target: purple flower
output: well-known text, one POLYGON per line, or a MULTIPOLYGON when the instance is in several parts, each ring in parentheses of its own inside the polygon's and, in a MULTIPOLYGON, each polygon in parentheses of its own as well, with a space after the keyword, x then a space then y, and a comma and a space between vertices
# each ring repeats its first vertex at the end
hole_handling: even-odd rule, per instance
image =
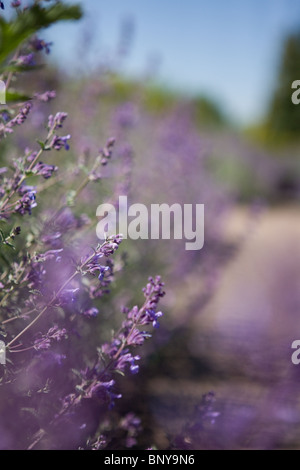
POLYGON ((38 152, 36 151, 33 152, 28 148, 25 149, 26 160, 30 163, 36 158, 38 152))
POLYGON ((109 407, 110 409, 114 407, 114 399, 119 399, 123 396, 121 394, 117 394, 113 392, 113 388, 115 384, 114 380, 105 381, 96 379, 92 381, 92 382, 84 394, 85 398, 91 398, 96 397, 101 398, 105 400, 106 398, 109 402, 109 407))
POLYGON ((34 56, 34 54, 33 53, 29 53, 31 54, 23 55, 19 56, 16 62, 18 64, 16 65, 26 66, 30 66, 35 65, 34 56))
POLYGON ((132 374, 137 374, 139 371, 139 365, 132 364, 130 367, 130 372, 131 370, 132 374))
POLYGON ((40 39, 36 37, 34 37, 30 42, 31 46, 34 50, 39 51, 45 50, 46 54, 49 54, 50 52, 50 46, 54 43, 50 42, 46 43, 45 41, 40 39))
POLYGON ((137 120, 137 112, 136 107, 134 103, 128 102, 126 103, 121 105, 117 110, 115 114, 114 119, 117 125, 123 128, 128 128, 133 127, 137 120))
POLYGON ((137 374, 139 370, 139 366, 134 362, 140 360, 140 356, 136 355, 137 356, 132 356, 132 354, 127 349, 122 351, 122 353, 116 361, 115 365, 115 369, 121 371, 122 373, 129 364, 130 370, 133 374, 137 374))
POLYGON ((161 311, 157 312, 156 313, 154 309, 148 309, 147 311, 146 309, 145 315, 141 320, 140 324, 147 324, 152 323, 152 324, 154 328, 158 328, 159 327, 159 323, 157 319, 163 315, 163 314, 161 311))
MULTIPOLYGON (((166 294, 163 290, 164 283, 161 282, 161 280, 160 276, 156 276, 155 280, 151 277, 149 278, 149 282, 146 287, 146 288, 143 289, 144 295, 147 299, 148 296, 147 306, 147 310, 149 310, 150 314, 148 312, 148 319, 150 315, 154 316, 152 310, 155 309, 161 297, 162 297, 166 294)), ((160 311, 160 316, 162 315, 160 311)), ((154 317, 153 322, 155 319, 154 317)))
POLYGON ((97 253, 86 266, 87 272, 88 272, 94 276, 95 272, 99 271, 98 279, 101 281, 104 279, 104 273, 110 270, 109 266, 105 266, 101 265, 99 260, 103 257, 103 253, 97 253))
POLYGON ((134 413, 130 412, 122 419, 120 424, 123 429, 130 430, 133 428, 140 428, 141 423, 141 419, 137 417, 134 413))
POLYGON ((142 332, 136 328, 134 328, 128 335, 126 338, 127 344, 130 345, 142 345, 144 342, 146 337, 152 336, 144 332, 142 332))
POLYGON ((49 245, 54 248, 60 247, 62 243, 61 240, 62 235, 61 232, 56 232, 48 234, 45 234, 41 236, 41 241, 47 245, 49 245))
POLYGON ((79 290, 79 288, 70 288, 68 289, 64 289, 62 293, 60 294, 59 299, 61 305, 72 303, 74 303, 77 299, 77 295, 76 295, 79 290))
POLYGON ((55 98, 56 97, 56 93, 53 89, 53 91, 47 91, 43 93, 35 93, 34 97, 40 101, 44 102, 48 102, 50 100, 55 98))
POLYGON ((57 341, 61 341, 62 339, 66 338, 66 331, 63 327, 63 329, 59 329, 57 325, 53 326, 55 327, 50 328, 47 334, 48 337, 57 341))
MULTIPOLYGON (((102 156, 101 165, 105 166, 110 158, 111 158, 113 149, 115 142, 115 138, 113 137, 111 137, 107 142, 105 147, 100 149, 99 151, 102 156)), ((95 173, 94 178, 95 179, 99 179, 99 175, 98 177, 95 173)))
POLYGON ((120 427, 127 432, 126 443, 126 447, 129 448, 133 447, 137 442, 136 437, 141 430, 141 419, 136 416, 135 414, 130 412, 120 421, 120 427))
POLYGON ((50 147, 56 149, 54 150, 59 150, 64 147, 66 149, 64 150, 69 150, 69 145, 67 141, 71 138, 71 135, 64 136, 60 137, 56 135, 55 135, 52 140, 50 144, 50 147))
POLYGON ((5 123, 9 121, 10 117, 9 113, 5 111, 2 111, 1 113, 1 117, 2 119, 5 123))
POLYGON ((51 115, 48 118, 48 129, 52 129, 54 130, 60 128, 62 128, 64 122, 68 115, 67 113, 63 112, 57 112, 55 116, 51 115))
POLYGON ((47 333, 34 341, 34 347, 37 351, 41 350, 45 350, 49 349, 51 345, 51 341, 56 341, 58 342, 67 337, 67 333, 65 328, 59 329, 58 325, 55 325, 49 329, 47 333))
POLYGON ((35 187, 33 186, 23 184, 23 186, 22 184, 18 190, 18 193, 21 195, 23 195, 29 192, 31 192, 35 190, 35 187))
POLYGON ((111 255, 117 250, 119 246, 122 241, 122 235, 120 234, 117 235, 109 238, 109 240, 101 247, 101 251, 105 256, 109 256, 111 255))
POLYGON ((61 365, 62 365, 63 361, 66 359, 66 355, 57 353, 52 353, 51 357, 56 364, 61 365))
POLYGON ((54 250, 50 250, 42 254, 39 254, 35 255, 34 260, 35 261, 42 262, 50 260, 55 258, 55 261, 58 262, 62 259, 61 258, 60 254, 63 250, 62 248, 60 249, 54 250))
POLYGON ((45 337, 41 338, 40 338, 34 341, 34 349, 38 351, 42 350, 46 350, 50 348, 51 342, 49 338, 45 337))
POLYGON ((31 268, 29 272, 26 277, 27 282, 28 280, 28 285, 30 289, 38 289, 38 290, 42 288, 44 284, 44 281, 46 273, 43 263, 31 263, 31 268))
POLYGON ((25 216, 26 212, 30 215, 31 215, 33 208, 37 206, 36 199, 36 191, 32 186, 28 186, 24 185, 20 187, 18 192, 22 195, 22 197, 17 203, 15 207, 15 212, 25 216))
POLYGON ((32 104, 28 102, 29 103, 25 103, 16 116, 7 124, 6 129, 9 129, 17 125, 20 125, 24 123, 28 115, 32 108, 32 104))
MULTIPOLYGON (((107 257, 114 253, 118 248, 120 243, 121 243, 122 239, 121 235, 115 235, 117 236, 110 237, 103 245, 99 245, 96 250, 92 257, 87 255, 81 260, 84 267, 87 272, 93 275, 99 271, 98 278, 101 282, 104 278, 105 272, 112 270, 112 265, 107 265, 105 266, 100 263, 100 260, 105 256, 107 257)), ((109 261, 106 262, 109 264, 109 261)))
POLYGON ((121 340, 120 342, 119 338, 115 338, 109 343, 104 343, 101 348, 102 352, 108 356, 113 357, 117 352, 121 344, 121 340))
POLYGON ((38 175, 42 176, 46 179, 50 178, 54 172, 58 170, 58 167, 53 165, 48 165, 44 163, 40 162, 38 162, 33 169, 33 173, 34 172, 38 175))
POLYGON ((83 314, 84 316, 89 318, 94 317, 95 317, 99 314, 99 310, 97 308, 93 307, 91 308, 90 308, 84 311, 83 314))

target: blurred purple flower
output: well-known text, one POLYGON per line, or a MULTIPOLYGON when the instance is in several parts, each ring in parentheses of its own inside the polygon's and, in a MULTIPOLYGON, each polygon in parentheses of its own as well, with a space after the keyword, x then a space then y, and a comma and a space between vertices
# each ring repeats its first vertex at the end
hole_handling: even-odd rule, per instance
POLYGON ((46 179, 50 178, 52 175, 54 171, 55 173, 58 169, 58 167, 53 165, 49 165, 42 162, 38 162, 33 169, 33 172, 37 175, 39 175, 46 179))
POLYGON ((99 310, 97 308, 93 307, 91 308, 90 308, 84 311, 83 314, 84 316, 89 318, 94 317, 95 317, 99 314, 99 310))
POLYGON ((22 66, 30 66, 35 65, 34 54, 32 53, 30 53, 26 55, 20 55, 16 61, 16 64, 22 66))
POLYGON ((47 333, 34 341, 34 349, 38 351, 41 350, 45 350, 49 349, 51 345, 51 341, 56 341, 58 342, 67 337, 67 333, 65 328, 60 329, 57 325, 55 325, 49 329, 47 333))
POLYGON ((48 120, 48 129, 52 129, 55 130, 59 128, 62 128, 64 122, 68 115, 67 113, 63 112, 57 112, 55 116, 51 115, 49 115, 48 120))
POLYGON ((79 290, 79 288, 67 288, 63 290, 59 296, 59 301, 60 305, 67 305, 71 303, 74 303, 77 299, 77 294, 79 290))
POLYGON ((30 42, 31 46, 34 50, 39 51, 45 50, 46 54, 49 54, 50 52, 50 47, 53 43, 52 42, 48 42, 48 43, 36 37, 33 37, 30 42))
POLYGON ((51 259, 55 259, 56 262, 59 262, 61 259, 60 253, 63 252, 63 248, 55 250, 50 250, 44 253, 35 255, 34 260, 35 261, 42 262, 47 261, 51 259))
POLYGON ((47 102, 56 97, 56 93, 53 89, 52 91, 47 91, 43 93, 35 93, 34 97, 40 101, 45 102, 47 102))
POLYGON ((128 102, 118 107, 114 115, 114 120, 117 126, 119 126, 122 128, 128 128, 133 127, 137 120, 137 111, 136 106, 133 102, 128 102))
POLYGON ((70 147, 67 141, 71 138, 71 135, 68 135, 60 137, 56 135, 55 135, 52 140, 50 144, 50 147, 55 149, 59 151, 60 149, 64 147, 66 149, 64 150, 69 150, 70 147))
POLYGON ((17 201, 17 203, 15 207, 15 212, 20 214, 21 215, 25 215, 27 212, 30 216, 32 212, 32 209, 36 207, 37 206, 36 199, 36 191, 33 186, 28 186, 24 185, 19 188, 19 194, 23 196, 22 197, 21 199, 17 201))
POLYGON ((6 127, 9 128, 11 128, 17 125, 20 125, 24 123, 28 115, 32 108, 32 104, 29 102, 24 104, 16 116, 8 123, 6 127))

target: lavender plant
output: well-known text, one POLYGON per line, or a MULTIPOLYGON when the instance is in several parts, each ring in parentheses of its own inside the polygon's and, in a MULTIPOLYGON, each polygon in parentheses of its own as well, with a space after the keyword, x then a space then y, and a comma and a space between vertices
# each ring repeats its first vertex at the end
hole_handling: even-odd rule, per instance
MULTIPOLYGON (((5 81, 7 102, 0 112, 0 132, 2 148, 0 178, 0 289, 0 338, 6 343, 6 365, 1 365, 0 392, 0 449, 106 448, 108 438, 103 437, 103 427, 110 438, 121 429, 126 434, 125 446, 134 446, 140 420, 130 413, 120 417, 116 429, 111 423, 110 413, 121 394, 116 376, 133 375, 138 373, 140 356, 136 351, 151 335, 151 328, 157 328, 162 315, 157 306, 164 293, 161 277, 150 278, 143 291, 144 301, 140 307, 122 308, 123 319, 110 335, 101 311, 102 300, 109 294, 115 271, 122 270, 122 261, 115 256, 123 237, 117 234, 96 245, 92 220, 85 214, 76 214, 76 206, 87 203, 87 187, 102 183, 102 172, 114 154, 115 138, 108 138, 105 146, 99 149, 90 166, 84 162, 81 166, 85 174, 82 182, 76 182, 82 173, 74 166, 63 178, 52 154, 59 151, 59 161, 64 159, 63 153, 71 150, 72 138, 67 126, 67 113, 59 111, 49 115, 45 121, 46 133, 35 143, 28 146, 27 141, 32 133, 32 126, 28 127, 25 149, 21 150, 17 135, 20 127, 29 126, 41 104, 45 105, 56 96, 55 90, 41 90, 30 95, 13 88, 22 72, 29 71, 37 73, 36 64, 41 53, 49 54, 51 45, 38 36, 39 30, 59 20, 76 19, 82 15, 78 6, 66 6, 61 2, 35 1, 24 9, 21 2, 13 2, 12 7, 18 11, 9 21, 0 18, 1 40, 0 47, 1 79, 5 81), (53 201, 50 190, 69 188, 53 201)), ((126 119, 126 111, 122 118, 122 127, 126 119)), ((36 114, 39 121, 43 114, 36 114)))

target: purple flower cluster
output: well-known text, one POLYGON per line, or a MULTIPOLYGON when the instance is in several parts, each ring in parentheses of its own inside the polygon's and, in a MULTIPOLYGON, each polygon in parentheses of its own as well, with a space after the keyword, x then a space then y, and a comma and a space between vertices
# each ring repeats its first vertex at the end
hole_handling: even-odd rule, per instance
MULTIPOLYGON (((123 321, 121 330, 110 342, 102 345, 98 360, 92 368, 86 368, 80 372, 81 379, 81 383, 76 387, 77 393, 72 393, 66 396, 63 402, 62 412, 65 413, 77 408, 83 399, 95 399, 107 402, 109 408, 112 408, 116 399, 120 399, 123 395, 115 392, 115 381, 112 376, 116 372, 125 374, 128 368, 132 374, 137 374, 139 370, 139 365, 135 363, 141 359, 140 355, 133 354, 131 349, 142 344, 146 338, 152 335, 144 331, 139 331, 139 327, 153 323, 153 314, 149 315, 148 310, 150 306, 155 311, 159 301, 165 294, 163 289, 164 285, 159 275, 154 279, 151 277, 147 286, 144 290, 145 302, 141 308, 135 307, 132 310, 122 309, 127 312, 127 319, 123 321), (134 331, 137 339, 133 340, 134 336, 134 331)), ((156 316, 160 316, 163 314, 159 311, 156 316)))
MULTIPOLYGON (((101 179, 100 170, 104 175, 111 170, 104 168, 112 157, 116 139, 110 137, 91 162, 92 151, 80 165, 71 161, 72 151, 68 156, 66 177, 61 185, 61 175, 48 181, 59 170, 54 162, 44 160, 43 155, 52 155, 51 150, 69 149, 70 134, 59 135, 68 115, 62 111, 45 116, 44 104, 56 97, 56 92, 48 90, 49 81, 45 80, 44 92, 32 92, 32 101, 6 107, 1 113, 0 134, 4 137, 18 130, 18 138, 8 146, 7 157, 3 155, 3 166, 0 170, 0 258, 0 337, 5 339, 8 366, 0 364, 0 403, 10 398, 7 409, 1 413, 0 434, 0 448, 32 448, 48 446, 59 448, 65 446, 60 440, 69 439, 67 447, 87 446, 87 439, 92 436, 94 448, 102 448, 108 444, 113 427, 108 417, 109 432, 95 435, 95 429, 105 425, 104 413, 109 414, 114 402, 122 397, 115 375, 138 374, 142 354, 136 351, 159 325, 158 321, 162 314, 157 306, 164 293, 160 277, 150 278, 144 290, 144 303, 140 308, 124 309, 125 318, 121 316, 119 330, 108 340, 113 321, 107 314, 107 304, 102 297, 110 292, 112 279, 125 265, 125 255, 116 253, 122 240, 120 233, 109 237, 92 251, 95 235, 91 217, 82 212, 81 204, 89 206, 94 190, 89 183, 101 179), (35 133, 46 119, 46 132, 41 141, 35 133), (32 126, 21 126, 33 110, 32 126), (16 222, 27 214, 34 216, 22 222, 22 229, 16 222), (89 428, 92 415, 97 428, 89 428), (38 211, 33 211, 37 206, 37 192, 39 199, 38 211), (83 181, 78 181, 83 172, 83 181), (103 409, 103 414, 94 411, 103 409)), ((26 35, 26 40, 7 56, 8 71, 3 70, 8 89, 25 69, 34 66, 38 51, 49 53, 51 44, 38 37, 26 35)), ((127 412, 117 417, 117 430, 121 431, 125 447, 130 448, 137 444, 136 437, 141 428, 141 420, 133 413, 127 412)), ((118 129, 124 131, 134 125, 136 118, 136 106, 128 103, 118 109, 116 118, 118 129)), ((18 22, 32 10, 34 15, 39 8, 45 9, 45 18, 53 18, 48 10, 56 13, 68 7, 61 4, 39 5, 39 1, 13 12, 18 22)), ((131 146, 121 142, 119 155, 127 162, 132 160, 131 146)), ((111 296, 111 311, 119 311, 119 297, 111 296)), ((21 2, 13 1, 10 6, 17 9, 21 6, 21 2)), ((99 197, 106 197, 106 192, 100 187, 99 197)), ((95 153, 100 144, 95 141, 95 153)), ((38 68, 33 67, 33 73, 38 73, 38 68)))
POLYGON ((55 172, 58 170, 58 167, 54 165, 50 165, 40 162, 38 162, 35 166, 32 171, 37 175, 39 175, 46 179, 50 178, 53 174, 55 172))
POLYGON ((69 134, 65 136, 59 136, 55 135, 52 140, 49 146, 49 147, 54 149, 58 151, 62 149, 63 148, 65 148, 65 150, 69 150, 70 146, 69 147, 68 141, 71 137, 71 135, 69 134))
POLYGON ((32 48, 36 51, 42 51, 44 50, 48 55, 50 52, 50 46, 54 43, 50 42, 47 42, 44 40, 37 37, 35 37, 31 39, 30 44, 32 48))
POLYGON ((34 96, 37 100, 44 102, 47 102, 56 97, 56 93, 55 90, 51 90, 53 91, 47 91, 43 93, 35 93, 34 96))
POLYGON ((96 317, 99 313, 99 311, 96 307, 92 307, 88 309, 83 312, 83 315, 88 318, 96 317))
POLYGON ((157 319, 162 316, 162 311, 156 311, 159 300, 165 295, 163 288, 164 284, 159 275, 154 280, 151 276, 147 285, 143 290, 145 299, 144 305, 139 309, 136 305, 131 310, 125 309, 122 310, 126 314, 126 318, 122 324, 122 331, 109 343, 102 345, 102 352, 114 361, 113 367, 123 373, 128 365, 133 374, 138 373, 139 367, 136 363, 141 357, 137 355, 132 355, 128 348, 129 347, 142 345, 147 338, 152 336, 147 332, 138 328, 152 324, 154 328, 159 326, 157 319))
POLYGON ((32 209, 36 207, 37 206, 36 199, 36 189, 32 186, 23 185, 19 188, 18 192, 22 197, 17 202, 15 208, 15 212, 18 213, 23 216, 27 213, 31 216, 32 210, 32 209))
POLYGON ((106 272, 110 270, 109 266, 104 265, 100 262, 104 257, 108 257, 112 255, 118 248, 122 240, 122 235, 118 234, 118 235, 110 237, 107 240, 103 245, 98 245, 97 249, 96 249, 94 254, 90 256, 86 256, 82 259, 82 263, 84 266, 85 273, 86 272, 93 275, 98 272, 98 280, 102 281, 106 272))
MULTIPOLYGON (((53 136, 49 144, 49 149, 53 148, 58 151, 62 149, 69 150, 70 146, 69 147, 68 141, 72 136, 69 134, 65 136, 59 136, 53 133, 58 129, 63 127, 63 124, 67 117, 67 113, 63 112, 58 112, 55 116, 51 114, 48 118, 48 123, 47 127, 49 132, 53 136)), ((51 92, 47 92, 42 99, 46 101, 51 97, 51 92)))
POLYGON ((137 109, 135 104, 131 102, 126 103, 119 106, 115 113, 114 118, 114 120, 117 126, 119 126, 124 129, 133 127, 137 121, 137 109))
POLYGON ((57 112, 55 116, 51 115, 48 118, 48 127, 49 131, 51 129, 55 130, 61 128, 62 128, 63 124, 66 119, 68 115, 67 113, 63 112, 57 112))
MULTIPOLYGON (((112 151, 115 143, 115 138, 110 138, 107 142, 104 148, 100 149, 100 154, 102 155, 101 164, 103 166, 105 166, 108 162, 112 155, 112 151)), ((96 179, 95 177, 94 179, 96 179)))
POLYGON ((15 117, 9 121, 5 124, 1 124, 0 127, 0 132, 3 136, 7 133, 12 133, 15 126, 21 125, 24 123, 28 116, 32 108, 32 104, 30 102, 26 102, 21 108, 15 117))
POLYGON ((48 250, 47 252, 43 253, 36 254, 33 258, 33 261, 40 262, 44 262, 53 259, 55 259, 56 262, 60 262, 61 260, 61 254, 63 251, 62 247, 61 249, 53 250, 48 250))
POLYGON ((46 334, 38 338, 34 341, 34 348, 36 351, 45 350, 49 349, 53 341, 59 342, 63 339, 67 338, 67 333, 65 328, 61 329, 56 325, 54 325, 54 326, 50 328, 46 334))
POLYGON ((26 102, 19 112, 16 117, 12 120, 8 126, 10 127, 14 127, 15 125, 19 125, 23 124, 32 108, 32 104, 28 102, 27 104, 26 102))
POLYGON ((16 63, 17 65, 26 66, 31 66, 35 65, 34 54, 32 53, 28 53, 30 54, 24 55, 19 56, 17 60, 16 59, 16 63))
POLYGON ((136 438, 142 428, 141 424, 141 419, 131 412, 129 412, 125 417, 121 419, 120 426, 120 428, 126 431, 126 447, 129 448, 133 447, 137 444, 137 440, 136 438))

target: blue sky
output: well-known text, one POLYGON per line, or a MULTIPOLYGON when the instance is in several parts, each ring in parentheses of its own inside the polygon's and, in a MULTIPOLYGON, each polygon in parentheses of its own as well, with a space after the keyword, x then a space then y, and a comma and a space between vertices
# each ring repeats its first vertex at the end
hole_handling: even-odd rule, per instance
POLYGON ((286 33, 300 26, 300 2, 293 0, 125 0, 110 0, 106 1, 87 0, 80 2, 86 13, 85 18, 78 24, 63 23, 55 26, 47 31, 47 38, 54 41, 52 57, 59 60, 61 66, 77 72, 113 55, 118 45, 122 21, 130 18, 134 24, 134 34, 129 54, 124 63, 123 70, 132 75, 143 76, 149 68, 149 64, 158 63, 157 72, 157 79, 168 86, 191 93, 205 93, 214 98, 238 122, 254 121, 263 111, 276 77, 275 72, 282 42, 286 33), (92 35, 93 43, 89 50, 85 48, 81 33, 92 35))

